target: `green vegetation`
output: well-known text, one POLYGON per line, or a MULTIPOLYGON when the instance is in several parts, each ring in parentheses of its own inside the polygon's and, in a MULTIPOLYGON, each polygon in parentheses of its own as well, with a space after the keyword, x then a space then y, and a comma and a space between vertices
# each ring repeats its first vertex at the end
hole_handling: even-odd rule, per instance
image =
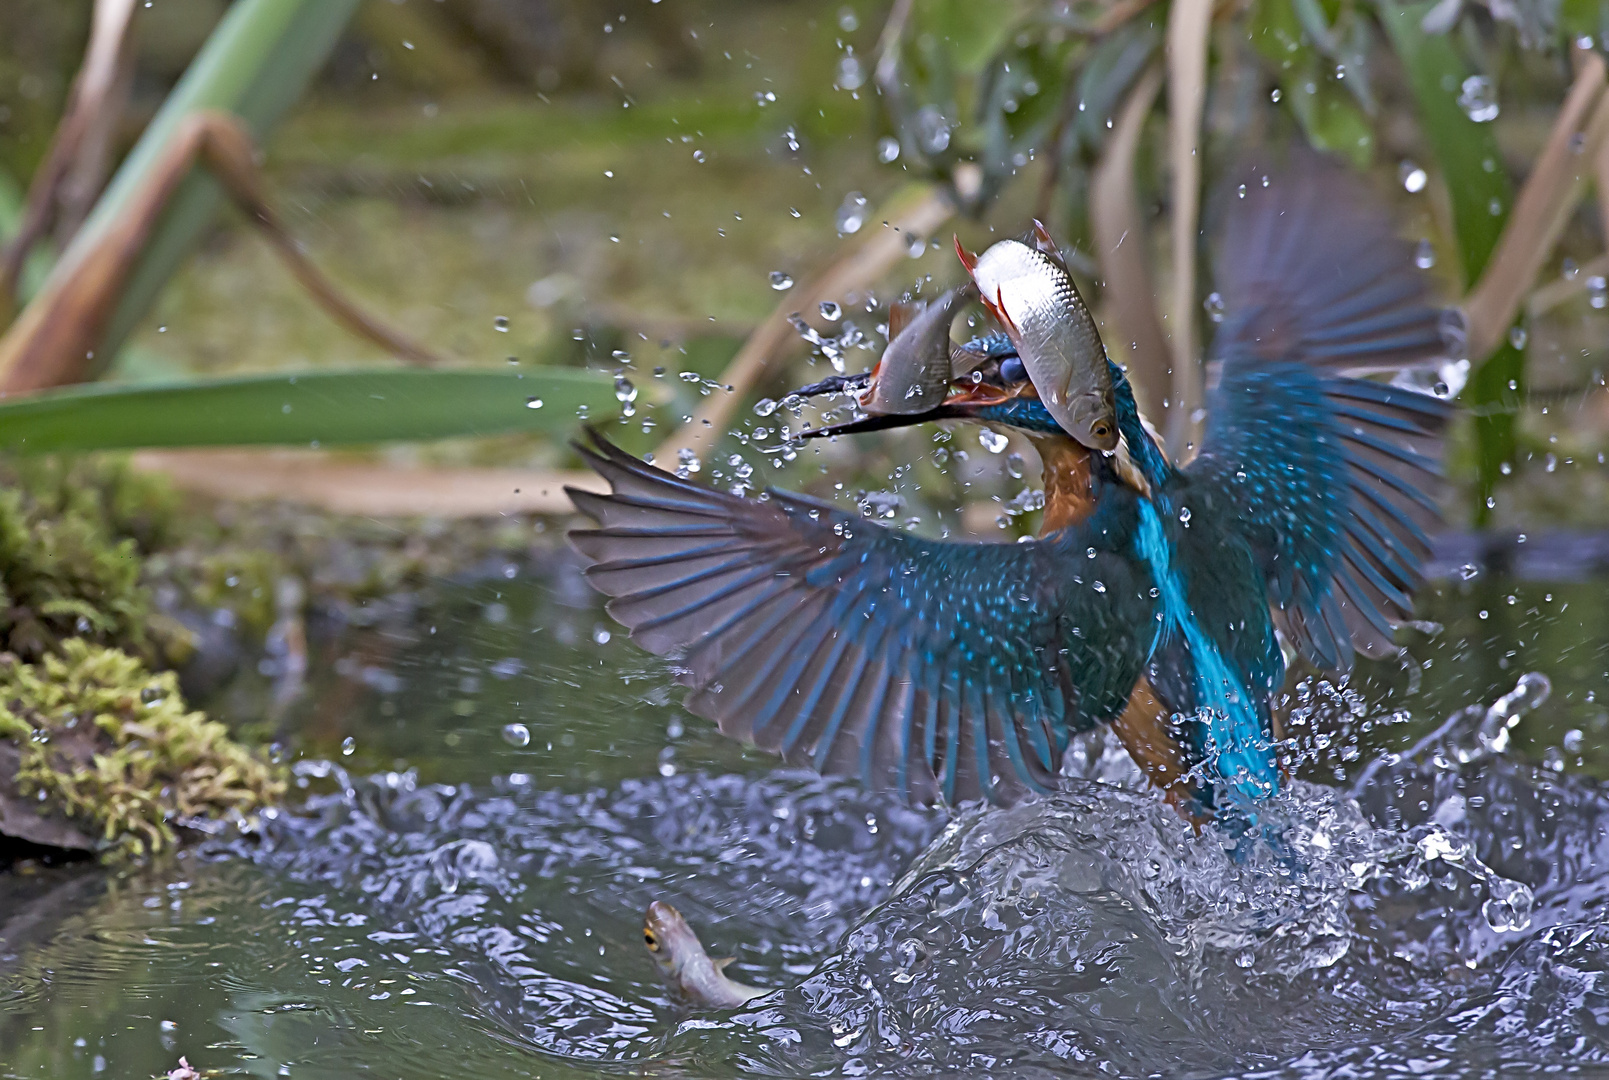
POLYGON ((152 674, 141 661, 122 652, 74 638, 63 641, 59 654, 46 654, 39 664, 27 664, 10 654, 0 654, 0 731, 21 753, 14 784, 20 796, 46 796, 39 805, 65 814, 99 842, 104 856, 120 859, 166 851, 177 843, 176 826, 190 819, 245 819, 284 793, 283 771, 234 743, 223 726, 187 709, 173 673, 152 674))
POLYGON ((0 650, 33 661, 75 639, 121 648, 152 663, 174 662, 188 651, 189 635, 172 620, 153 614, 150 593, 141 580, 142 539, 147 549, 166 538, 174 500, 166 485, 140 476, 115 463, 40 461, 20 464, 10 471, 9 484, 0 490, 0 650))

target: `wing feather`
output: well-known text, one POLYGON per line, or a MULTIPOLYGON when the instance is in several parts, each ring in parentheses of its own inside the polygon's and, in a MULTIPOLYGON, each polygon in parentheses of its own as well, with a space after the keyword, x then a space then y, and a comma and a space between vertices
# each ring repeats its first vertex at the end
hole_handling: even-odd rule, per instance
POLYGON ((1252 536, 1283 631, 1309 661, 1328 670, 1348 670, 1355 652, 1377 657, 1395 652, 1392 629, 1411 618, 1413 592, 1420 587, 1445 487, 1440 461, 1451 407, 1437 398, 1357 376, 1425 365, 1458 355, 1456 320, 1427 300, 1426 278, 1360 181, 1340 167, 1303 155, 1282 175, 1246 185, 1244 198, 1231 199, 1215 279, 1227 313, 1212 346, 1219 373, 1201 456, 1186 471, 1229 492, 1252 536))
POLYGON ((572 492, 577 506, 600 525, 570 534, 591 582, 610 597, 609 610, 645 649, 674 658, 689 710, 716 721, 723 732, 824 772, 857 776, 870 787, 895 789, 913 800, 988 798, 1002 803, 1050 786, 1073 729, 1100 722, 1122 706, 1146 659, 1152 615, 1148 573, 1123 538, 1134 517, 1133 496, 1119 496, 1103 516, 1033 545, 940 543, 890 531, 824 504, 778 492, 749 500, 700 487, 647 466, 596 437, 596 449, 582 451, 586 461, 610 483, 612 494, 572 492), (1085 587, 1057 564, 1074 562, 1106 580, 1105 593, 1085 587), (1084 554, 1093 545, 1102 550, 1092 564, 1084 554))

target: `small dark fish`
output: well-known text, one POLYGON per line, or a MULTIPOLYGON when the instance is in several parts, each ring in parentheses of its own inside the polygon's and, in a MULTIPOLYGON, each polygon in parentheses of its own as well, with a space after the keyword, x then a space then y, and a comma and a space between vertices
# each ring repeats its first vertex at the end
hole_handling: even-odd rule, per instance
POLYGON ((734 981, 723 974, 723 969, 732 962, 732 958, 713 960, 708 956, 695 933, 675 908, 661 901, 654 901, 649 906, 645 917, 644 937, 648 950, 680 991, 696 1003, 715 1008, 737 1008, 768 991, 734 981))
POLYGON ((1092 317, 1047 236, 1040 227, 1037 247, 1013 239, 998 242, 976 257, 969 256, 957 243, 957 251, 979 289, 982 302, 1007 330, 1041 399, 1053 417, 1077 441, 1089 448, 1108 452, 1117 446, 1118 432, 1115 417, 1115 396, 1104 347, 1092 317))
POLYGON ((891 308, 889 327, 890 342, 873 371, 868 395, 863 393, 860 404, 865 412, 875 415, 910 415, 925 412, 941 404, 949 392, 952 378, 950 326, 956 314, 964 304, 977 298, 976 288, 970 282, 951 289, 930 303, 896 304, 891 308))

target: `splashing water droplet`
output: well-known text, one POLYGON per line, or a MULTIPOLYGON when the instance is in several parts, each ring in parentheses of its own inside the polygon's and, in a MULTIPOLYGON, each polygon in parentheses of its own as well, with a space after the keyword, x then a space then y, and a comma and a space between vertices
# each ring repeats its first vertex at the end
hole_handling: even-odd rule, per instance
POLYGON ((848 235, 858 232, 864 224, 867 211, 867 198, 858 191, 851 191, 845 197, 837 212, 836 219, 836 228, 840 235, 848 235))
POLYGON ((531 397, 526 400, 526 408, 531 409, 541 409, 544 405, 544 401, 539 397, 531 397))
POLYGON ((342 741, 340 749, 342 756, 352 756, 355 751, 356 744, 354 738, 349 736, 342 741))
POLYGON ((1489 926, 1496 932, 1507 932, 1522 931, 1530 925, 1534 899, 1532 891, 1522 883, 1494 876, 1487 883, 1489 897, 1482 906, 1482 913, 1489 926))
POLYGON ((510 326, 510 321, 508 317, 503 315, 499 315, 494 318, 494 327, 499 332, 505 333, 509 332, 510 326))
POLYGON ((524 723, 509 723, 502 728, 502 737, 505 742, 512 746, 519 748, 527 747, 531 740, 530 731, 524 723))
POLYGON ((778 408, 778 404, 775 400, 768 398, 761 398, 754 406, 753 410, 755 414, 760 417, 768 417, 774 414, 778 408))
POLYGON ((786 291, 794 285, 794 279, 786 272, 779 270, 775 270, 770 273, 769 278, 771 288, 776 291, 786 291))
POLYGON ((819 306, 819 310, 822 318, 829 322, 835 322, 842 318, 842 310, 839 304, 834 301, 822 301, 819 306))
POLYGON ((1551 683, 1547 676, 1539 672, 1531 672, 1521 676, 1514 689, 1500 698, 1487 709, 1481 723, 1477 737, 1481 747, 1494 754, 1501 754, 1507 749, 1511 731, 1525 715, 1543 704, 1551 694, 1551 683))
POLYGON ((853 91, 858 89, 865 83, 865 74, 864 67, 859 58, 853 55, 846 55, 839 60, 835 82, 836 86, 844 90, 853 91))
POLYGON ((885 136, 878 140, 877 149, 877 160, 883 164, 889 164, 897 160, 900 154, 900 142, 892 136, 885 136))
POLYGON ((629 379, 623 376, 616 376, 615 381, 615 398, 622 403, 632 403, 638 398, 638 389, 629 379))
POLYGON ((928 105, 919 110, 915 119, 915 124, 918 144, 925 153, 934 154, 943 152, 949 146, 951 139, 951 131, 949 122, 941 111, 932 105, 928 105))
POLYGON ((1508 339, 1512 347, 1518 350, 1524 349, 1528 339, 1528 332, 1524 327, 1516 325, 1509 330, 1508 339))
POLYGON ((1220 324, 1224 319, 1226 306, 1221 294, 1215 291, 1208 295, 1204 302, 1204 307, 1211 322, 1220 324))
POLYGON ((1422 239, 1417 246, 1415 256, 1415 265, 1421 269, 1431 269, 1435 264, 1435 255, 1433 247, 1428 239, 1422 239))
POLYGON ((1494 120, 1499 114, 1500 108, 1496 98, 1495 88, 1488 77, 1480 75, 1471 75, 1463 80, 1458 103, 1460 107, 1471 120, 1477 123, 1485 123, 1494 120))
POLYGON ((1410 193, 1418 193, 1424 190, 1427 185, 1428 179, 1426 171, 1410 160, 1404 160, 1399 167, 1399 177, 1404 189, 1410 193))
POLYGON ((1008 443, 1007 437, 988 428, 983 428, 979 433, 979 443, 992 454, 999 454, 1007 447, 1008 443))

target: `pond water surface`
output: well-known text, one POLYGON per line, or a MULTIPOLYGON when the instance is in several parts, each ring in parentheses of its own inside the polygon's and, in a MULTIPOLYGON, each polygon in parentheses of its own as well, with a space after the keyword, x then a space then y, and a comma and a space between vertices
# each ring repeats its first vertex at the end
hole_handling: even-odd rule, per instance
MULTIPOLYGON (((1344 689, 1305 685, 1291 714, 1307 778, 1276 806, 1289 850, 1234 860, 1211 831, 1196 839, 1099 739, 1079 747, 1064 794, 1001 813, 914 811, 741 750, 680 710, 667 668, 631 647, 563 559, 493 566, 339 623, 314 624, 313 679, 284 724, 304 790, 255 837, 218 837, 176 858, 122 874, 71 866, 0 877, 0 1076, 151 1077, 187 1060, 226 1075, 320 1077, 853 1075, 1166 1076, 1474 1075, 1559 1067, 1594 1073, 1609 1067, 1609 801, 1596 778, 1609 773, 1609 623, 1602 580, 1523 580, 1477 571, 1452 555, 1405 661, 1372 665, 1344 689), (735 955, 734 977, 776 990, 739 1013, 696 1012, 669 992, 641 944, 641 912, 653 898, 677 905, 716 955, 735 955)), ((250 686, 218 706, 253 719, 250 686)))

